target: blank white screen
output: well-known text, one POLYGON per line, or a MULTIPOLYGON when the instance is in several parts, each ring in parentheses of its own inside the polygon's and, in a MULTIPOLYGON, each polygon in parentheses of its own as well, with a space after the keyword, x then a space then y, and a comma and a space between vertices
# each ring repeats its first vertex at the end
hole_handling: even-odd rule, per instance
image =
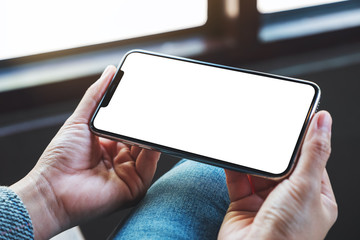
POLYGON ((305 120, 314 97, 315 91, 311 85, 278 79, 182 61, 139 53, 130 53, 121 68, 125 72, 108 106, 100 109, 94 121, 94 126, 98 129, 209 157, 275 174, 279 174, 285 171, 288 166, 305 120))

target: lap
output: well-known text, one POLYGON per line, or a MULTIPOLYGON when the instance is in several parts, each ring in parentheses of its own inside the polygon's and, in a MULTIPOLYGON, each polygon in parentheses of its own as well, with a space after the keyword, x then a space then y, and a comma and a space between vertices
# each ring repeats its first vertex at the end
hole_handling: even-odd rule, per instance
POLYGON ((220 168, 188 160, 186 160, 177 165, 158 180, 151 186, 143 200, 139 204, 124 224, 116 235, 114 239, 217 239, 217 234, 228 207, 229 200, 225 177, 224 170, 220 168))

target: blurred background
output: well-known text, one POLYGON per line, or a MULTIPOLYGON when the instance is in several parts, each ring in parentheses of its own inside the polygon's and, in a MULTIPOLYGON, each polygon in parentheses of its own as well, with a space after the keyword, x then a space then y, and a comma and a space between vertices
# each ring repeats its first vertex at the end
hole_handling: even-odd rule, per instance
MULTIPOLYGON (((110 64, 117 65, 127 50, 138 48, 226 65, 250 69, 314 81, 321 87, 322 95, 320 108, 328 110, 334 118, 332 146, 333 150, 327 167, 339 206, 339 217, 326 239, 338 239, 344 236, 357 236, 357 218, 360 214, 360 191, 356 187, 360 180, 356 149, 360 149, 360 94, 360 1, 318 0, 289 1, 271 0, 132 0, 72 1, 68 0, 56 1, 36 0, 30 1, 2 0, 0 6, 0 185, 10 185, 24 176, 34 165, 44 149, 62 124, 74 109, 85 91, 100 75, 104 68, 110 64)), ((129 209, 80 225, 85 239, 105 239, 119 223, 129 209)), ((156 178, 168 170, 179 159, 163 154, 156 178)))

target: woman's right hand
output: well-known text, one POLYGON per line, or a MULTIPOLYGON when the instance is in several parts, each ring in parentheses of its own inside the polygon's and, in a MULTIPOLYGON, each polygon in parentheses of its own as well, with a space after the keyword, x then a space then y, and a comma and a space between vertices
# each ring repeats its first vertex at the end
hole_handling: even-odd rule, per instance
POLYGON ((270 180, 252 177, 252 187, 246 174, 226 170, 227 182, 231 202, 219 233, 218 239, 324 239, 327 233, 336 220, 338 211, 335 198, 325 166, 330 155, 330 144, 332 119, 328 112, 323 111, 316 114, 313 118, 302 147, 301 154, 297 165, 290 176, 279 183, 270 180))

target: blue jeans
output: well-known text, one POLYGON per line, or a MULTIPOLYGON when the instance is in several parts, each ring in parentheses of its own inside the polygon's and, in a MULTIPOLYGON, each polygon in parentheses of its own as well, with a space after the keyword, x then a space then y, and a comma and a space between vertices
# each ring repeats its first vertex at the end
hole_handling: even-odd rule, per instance
POLYGON ((146 195, 115 236, 115 239, 216 239, 220 227, 230 202, 227 189, 224 171, 223 169, 196 162, 186 160, 181 162, 155 182, 148 191, 146 195))

